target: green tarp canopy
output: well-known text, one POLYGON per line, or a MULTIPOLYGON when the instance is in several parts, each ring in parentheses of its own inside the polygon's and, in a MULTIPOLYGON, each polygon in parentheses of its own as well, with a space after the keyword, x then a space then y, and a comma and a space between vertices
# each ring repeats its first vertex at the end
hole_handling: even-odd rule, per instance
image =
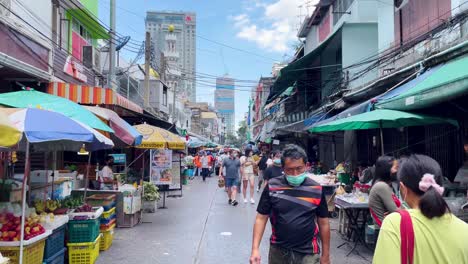
POLYGON ((448 123, 458 127, 458 122, 454 120, 435 117, 399 111, 393 110, 376 110, 337 120, 319 125, 320 126, 313 127, 308 131, 313 132, 327 132, 353 130, 374 129, 385 128, 395 128, 413 126, 420 126, 443 123, 448 123))
MULTIPOLYGON (((113 133, 114 131, 91 112, 80 105, 67 99, 53 95, 32 90, 26 90, 22 91, 14 92, 0 94, 0 105, 3 105, 16 108, 39 108, 60 113, 66 116, 74 119, 95 129, 113 133)), ((47 123, 47 120, 43 121, 47 123)))
POLYGON ((464 95, 468 94, 468 57, 464 57, 459 59, 448 62, 430 76, 418 84, 414 87, 392 99, 386 100, 376 104, 376 108, 381 109, 406 110, 420 109, 432 106, 439 103, 445 102, 464 95))

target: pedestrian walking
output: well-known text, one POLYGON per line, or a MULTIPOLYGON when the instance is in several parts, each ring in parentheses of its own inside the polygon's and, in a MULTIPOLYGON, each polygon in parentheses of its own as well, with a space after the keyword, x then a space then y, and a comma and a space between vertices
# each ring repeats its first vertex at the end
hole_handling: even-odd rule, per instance
POLYGON ((201 162, 201 152, 197 153, 194 159, 194 163, 196 168, 195 168, 194 172, 194 176, 200 176, 202 167, 201 162))
POLYGON ((302 264, 319 263, 325 264, 330 263, 330 230, 327 203, 321 186, 306 176, 309 165, 307 155, 303 149, 295 145, 288 145, 284 150, 282 158, 283 168, 285 175, 271 179, 262 193, 258 206, 256 220, 254 226, 252 248, 250 264, 261 264, 260 249, 260 243, 269 217, 272 225, 272 233, 270 241, 268 264, 298 263, 302 264))
POLYGON ((390 263, 409 263, 413 264, 432 263, 468 263, 468 224, 464 222, 452 214, 443 196, 444 189, 441 185, 443 180, 442 171, 439 164, 433 159, 424 155, 412 155, 407 158, 402 159, 397 174, 400 181, 400 190, 401 196, 411 209, 398 211, 385 217, 379 235, 373 260, 373 264, 390 263))
POLYGON ((236 199, 237 193, 237 189, 239 178, 239 171, 241 165, 239 159, 237 159, 235 150, 230 150, 230 154, 229 157, 223 160, 222 168, 220 170, 219 178, 224 180, 226 186, 228 190, 227 195, 228 193, 228 202, 230 205, 237 206, 238 203, 236 199), (222 177, 222 173, 225 168, 225 173, 222 177))
POLYGON ((260 159, 257 164, 259 169, 257 192, 259 192, 263 185, 264 173, 267 167, 268 155, 267 155, 264 150, 260 155, 260 159))
POLYGON ((202 171, 202 177, 204 182, 206 181, 206 177, 208 177, 210 173, 210 158, 207 154, 206 152, 203 152, 201 159, 200 159, 202 171))
POLYGON ((251 149, 247 149, 246 151, 245 149, 245 156, 241 157, 240 161, 241 165, 242 185, 242 192, 244 200, 244 204, 248 202, 247 197, 247 189, 249 186, 250 190, 250 200, 251 204, 255 204, 255 201, 253 197, 254 193, 255 180, 254 167, 255 163, 253 157, 253 152, 251 149))
POLYGON ((273 152, 273 165, 269 167, 267 167, 264 173, 264 177, 265 185, 269 182, 268 181, 274 178, 279 177, 283 175, 283 169, 281 159, 281 152, 277 150, 273 152))

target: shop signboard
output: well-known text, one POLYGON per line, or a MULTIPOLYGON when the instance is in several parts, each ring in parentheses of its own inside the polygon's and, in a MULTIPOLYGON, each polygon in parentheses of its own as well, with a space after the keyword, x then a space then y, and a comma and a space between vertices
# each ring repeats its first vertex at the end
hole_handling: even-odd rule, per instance
POLYGON ((126 162, 126 154, 110 154, 114 159, 114 164, 125 164, 126 162))
POLYGON ((172 150, 158 149, 152 149, 151 152, 150 162, 151 182, 157 185, 171 185, 173 177, 172 176, 172 150))

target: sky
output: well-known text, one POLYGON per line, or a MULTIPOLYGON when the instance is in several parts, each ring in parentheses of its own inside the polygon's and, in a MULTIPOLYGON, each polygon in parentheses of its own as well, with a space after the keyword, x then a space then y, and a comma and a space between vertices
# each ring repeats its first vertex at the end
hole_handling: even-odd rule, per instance
MULTIPOLYGON (((233 78, 240 80, 247 80, 258 81, 261 76, 271 76, 271 70, 273 63, 289 59, 294 52, 292 47, 297 41, 296 33, 302 16, 304 16, 310 8, 310 0, 173 0, 169 1, 143 0, 116 0, 117 10, 117 32, 122 35, 131 36, 132 42, 143 42, 145 27, 144 18, 147 11, 159 11, 163 10, 176 11, 188 11, 197 13, 197 69, 198 73, 222 76, 227 73, 233 78), (223 44, 236 48, 234 49, 220 45, 223 44)), ((254 83, 238 83, 236 94, 236 128, 239 121, 243 120, 248 108, 251 87, 240 87, 254 85, 254 83)), ((197 84, 197 101, 213 103, 214 97, 214 87, 197 84)), ((99 0, 99 18, 107 25, 109 24, 110 0, 99 0)), ((121 52, 127 60, 132 60, 135 55, 131 52, 121 52)), ((214 86, 216 81, 210 80, 214 86)))

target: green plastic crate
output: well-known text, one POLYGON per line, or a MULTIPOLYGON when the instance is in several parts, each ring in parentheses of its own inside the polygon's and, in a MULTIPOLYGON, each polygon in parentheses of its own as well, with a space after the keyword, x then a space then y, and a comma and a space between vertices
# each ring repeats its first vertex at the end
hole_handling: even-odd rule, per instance
POLYGON ((75 220, 69 221, 68 226, 68 243, 83 243, 92 242, 96 240, 99 235, 100 219, 80 220, 75 220))

